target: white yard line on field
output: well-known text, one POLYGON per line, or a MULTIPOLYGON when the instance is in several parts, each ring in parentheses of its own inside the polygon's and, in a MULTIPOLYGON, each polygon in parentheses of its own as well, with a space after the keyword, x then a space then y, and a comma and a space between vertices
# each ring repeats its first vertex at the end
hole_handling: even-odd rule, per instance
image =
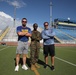
POLYGON ((65 50, 65 51, 76 52, 76 49, 75 51, 71 50, 65 50))
POLYGON ((4 50, 10 46, 7 46, 7 47, 0 49, 0 51, 4 50))
MULTIPOLYGON (((70 62, 60 58, 55 56, 55 58, 66 63, 76 67, 76 64, 74 64, 70 62)), ((42 50, 39 51, 44 52, 42 50)))
POLYGON ((70 62, 65 60, 58 57, 54 57, 57 59, 64 62, 69 64, 73 66, 76 66, 76 64, 74 64, 70 62))

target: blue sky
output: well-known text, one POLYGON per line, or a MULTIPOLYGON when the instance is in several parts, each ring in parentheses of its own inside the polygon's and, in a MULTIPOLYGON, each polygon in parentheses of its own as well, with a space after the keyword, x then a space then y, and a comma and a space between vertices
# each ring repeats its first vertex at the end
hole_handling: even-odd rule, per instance
POLYGON ((41 27, 43 27, 43 23, 46 21, 50 22, 50 1, 52 1, 53 5, 52 9, 53 7, 52 14, 52 20, 54 21, 55 18, 62 18, 67 19, 68 17, 72 20, 76 20, 76 0, 0 0, 0 11, 6 12, 5 13, 10 15, 10 16, 14 17, 14 5, 16 5, 17 6, 16 11, 16 19, 17 19, 21 20, 24 16, 25 17, 27 18, 29 23, 31 24, 35 23, 39 23, 37 24, 41 27))

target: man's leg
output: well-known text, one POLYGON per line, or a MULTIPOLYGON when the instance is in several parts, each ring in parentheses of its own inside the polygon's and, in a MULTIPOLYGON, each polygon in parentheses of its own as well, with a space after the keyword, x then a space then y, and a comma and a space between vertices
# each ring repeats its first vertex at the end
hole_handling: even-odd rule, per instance
POLYGON ((20 55, 21 54, 16 54, 16 66, 19 65, 20 55))
POLYGON ((23 56, 23 64, 22 69, 27 70, 28 68, 26 65, 26 57, 28 53, 28 42, 22 42, 23 44, 23 48, 22 52, 23 56))
POLYGON ((28 69, 26 65, 26 54, 23 54, 23 64, 22 69, 27 70, 28 69))
POLYGON ((54 71, 55 70, 54 65, 54 56, 51 56, 51 70, 54 71))
POLYGON ((54 66, 54 62, 55 58, 54 59, 55 53, 55 46, 53 45, 50 46, 50 50, 51 62, 51 70, 55 70, 54 66))
POLYGON ((20 54, 16 54, 16 64, 15 71, 18 71, 19 70, 19 66, 20 54))
POLYGON ((51 56, 51 65, 54 66, 54 56, 51 56))
POLYGON ((35 65, 36 61, 35 56, 35 49, 31 48, 30 54, 31 64, 31 69, 32 71, 36 70, 35 65))
POLYGON ((26 54, 23 54, 23 65, 27 64, 26 63, 26 54))
POLYGON ((44 68, 47 68, 48 64, 48 56, 44 56, 45 63, 44 68))
POLYGON ((35 57, 35 61, 36 59, 35 66, 36 68, 40 68, 39 64, 38 66, 38 61, 40 48, 38 48, 37 50, 36 48, 35 57))
POLYGON ((48 64, 48 56, 46 56, 44 57, 45 63, 46 64, 48 64))
POLYGON ((44 45, 43 49, 45 49, 43 51, 44 55, 44 59, 45 63, 44 68, 47 68, 48 62, 48 45, 44 45))

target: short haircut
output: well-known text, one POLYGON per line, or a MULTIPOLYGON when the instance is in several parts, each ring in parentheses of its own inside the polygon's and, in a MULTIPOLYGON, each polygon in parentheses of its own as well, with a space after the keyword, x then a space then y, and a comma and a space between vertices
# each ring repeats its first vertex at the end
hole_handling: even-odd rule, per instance
POLYGON ((22 22, 24 19, 27 21, 27 19, 25 18, 22 18, 22 22))
POLYGON ((38 25, 39 24, 35 23, 33 24, 33 28, 34 26, 38 27, 38 25))
POLYGON ((45 26, 45 23, 48 23, 49 26, 49 23, 47 22, 44 22, 44 24, 45 26))

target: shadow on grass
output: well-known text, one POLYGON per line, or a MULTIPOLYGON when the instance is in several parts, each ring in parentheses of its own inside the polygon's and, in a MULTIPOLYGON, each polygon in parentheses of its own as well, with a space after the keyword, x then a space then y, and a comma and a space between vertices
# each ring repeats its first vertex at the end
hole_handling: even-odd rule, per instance
MULTIPOLYGON (((30 58, 27 58, 26 61, 26 65, 27 63, 28 67, 31 67, 30 60, 30 58)), ((38 62, 37 63, 43 66, 44 66, 45 62, 44 64, 44 61, 43 61, 39 59, 38 58, 38 62)), ((20 63, 22 67, 23 64, 23 60, 24 59, 20 58, 19 65, 20 63)), ((16 67, 16 58, 14 58, 15 64, 16 67)))
POLYGON ((38 58, 38 62, 37 63, 43 66, 45 65, 45 62, 39 59, 38 58))
MULTIPOLYGON (((26 64, 30 67, 31 67, 30 60, 30 58, 27 58, 26 60, 26 64)), ((24 59, 20 58, 19 65, 20 63, 22 67, 23 64, 23 60, 24 59)), ((14 58, 15 64, 16 67, 16 58, 14 58)))

